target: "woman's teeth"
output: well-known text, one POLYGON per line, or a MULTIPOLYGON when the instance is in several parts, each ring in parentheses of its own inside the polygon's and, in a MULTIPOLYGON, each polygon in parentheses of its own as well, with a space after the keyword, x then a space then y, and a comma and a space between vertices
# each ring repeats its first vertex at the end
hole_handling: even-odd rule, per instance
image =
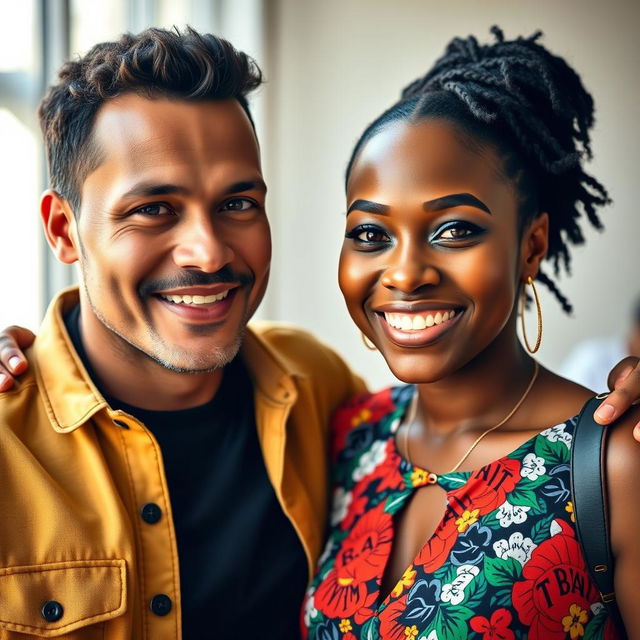
POLYGON ((455 309, 448 311, 439 311, 435 313, 415 314, 384 313, 385 320, 388 324, 397 329, 404 331, 416 331, 438 325, 451 319, 455 316, 455 309))
POLYGON ((223 293, 208 296, 196 295, 168 295, 160 294, 160 297, 175 304, 185 304, 198 305, 207 304, 219 301, 227 297, 229 290, 222 292, 223 293))

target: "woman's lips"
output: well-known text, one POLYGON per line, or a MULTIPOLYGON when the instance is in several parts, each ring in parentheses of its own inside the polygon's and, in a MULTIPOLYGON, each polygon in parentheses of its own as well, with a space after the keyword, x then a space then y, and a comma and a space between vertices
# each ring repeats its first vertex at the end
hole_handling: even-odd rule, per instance
POLYGON ((464 309, 450 309, 443 309, 408 313, 403 311, 376 313, 383 331, 393 342, 402 346, 418 347, 432 343, 456 324, 464 313, 464 309))

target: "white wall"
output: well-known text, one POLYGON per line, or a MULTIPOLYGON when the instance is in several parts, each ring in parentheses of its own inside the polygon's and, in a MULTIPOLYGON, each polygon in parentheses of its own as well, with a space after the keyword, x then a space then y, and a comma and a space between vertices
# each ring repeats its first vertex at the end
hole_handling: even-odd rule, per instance
MULTIPOLYGON (((589 169, 610 189, 615 204, 602 214, 607 230, 602 235, 588 231, 587 246, 574 251, 573 277, 559 283, 575 305, 574 318, 566 318, 553 298, 542 293, 545 332, 539 359, 554 368, 574 343, 585 337, 624 330, 631 301, 640 291, 640 219, 636 195, 640 157, 637 122, 639 91, 640 47, 637 31, 640 21, 640 4, 622 0, 528 0, 460 0, 450 3, 422 0, 270 0, 267 40, 267 96, 268 132, 265 162, 270 190, 269 208, 274 230, 274 260, 272 282, 261 315, 306 326, 335 347, 377 387, 391 380, 379 355, 366 352, 348 317, 336 283, 336 265, 343 232, 343 171, 352 146, 366 124, 397 99, 400 88, 429 68, 452 36, 474 34, 486 42, 491 24, 498 23, 509 37, 528 35, 540 27, 545 33, 544 44, 573 64, 596 99, 598 119, 593 142, 596 158, 589 169)), ((530 333, 536 330, 532 316, 530 333)))

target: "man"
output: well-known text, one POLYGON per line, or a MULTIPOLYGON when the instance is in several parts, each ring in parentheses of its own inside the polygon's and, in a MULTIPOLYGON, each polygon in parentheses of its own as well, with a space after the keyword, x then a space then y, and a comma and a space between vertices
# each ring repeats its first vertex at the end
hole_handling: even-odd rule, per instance
POLYGON ((308 335, 293 329, 246 326, 264 294, 269 271, 270 241, 259 152, 246 97, 262 80, 253 60, 215 36, 152 30, 96 46, 83 58, 65 65, 38 109, 48 156, 51 187, 42 197, 41 214, 47 239, 58 260, 80 266, 80 288, 62 292, 53 302, 29 357, 32 365, 15 390, 0 397, 0 585, 0 635, 7 640, 27 635, 114 639, 223 638, 257 632, 264 638, 296 638, 301 598, 321 546, 326 509, 326 426, 333 409, 363 387, 339 358, 308 335))
MULTIPOLYGON (((333 408, 363 387, 340 359, 309 336, 289 328, 246 326, 266 287, 270 246, 258 149, 245 95, 260 83, 260 73, 248 58, 215 37, 152 30, 97 47, 80 61, 66 65, 40 108, 52 186, 42 199, 42 217, 49 242, 60 261, 80 264, 80 291, 63 292, 53 303, 29 357, 32 365, 10 392, 0 395, 0 510, 7 522, 0 529, 0 634, 8 640, 34 635, 78 638, 221 638, 255 633, 265 638, 297 638, 298 610, 310 571, 321 547, 326 505, 326 423, 333 408)), ((0 389, 8 389, 12 374, 24 372, 26 362, 7 333, 0 342, 0 389)), ((638 395, 637 368, 627 367, 624 389, 638 395)), ((622 396, 612 401, 618 413, 629 405, 622 396)), ((23 347, 31 336, 15 331, 23 347)))

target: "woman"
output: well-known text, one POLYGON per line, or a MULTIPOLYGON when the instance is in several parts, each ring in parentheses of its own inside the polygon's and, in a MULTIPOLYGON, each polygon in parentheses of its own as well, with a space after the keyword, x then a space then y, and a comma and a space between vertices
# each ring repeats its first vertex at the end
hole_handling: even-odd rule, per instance
MULTIPOLYGON (((589 130, 593 122, 593 102, 574 70, 538 43, 540 34, 507 42, 495 27, 496 43, 481 47, 474 38, 452 40, 444 55, 426 75, 405 88, 399 101, 366 128, 352 155, 346 177, 348 211, 339 271, 340 286, 353 320, 400 380, 411 384, 360 397, 337 413, 334 424, 334 500, 330 536, 305 602, 303 623, 309 638, 454 639, 621 637, 611 625, 588 572, 575 533, 568 464, 576 413, 593 393, 540 367, 521 346, 516 333, 520 298, 532 298, 538 304, 534 281, 547 285, 567 312, 571 306, 540 266, 545 257, 557 267, 570 265, 569 245, 583 242, 578 220, 583 216, 600 228, 596 209, 610 201, 604 187, 582 169, 582 160, 591 156, 589 130)), ((616 559, 615 590, 629 637, 640 638, 640 612, 633 602, 640 555, 635 539, 640 525, 640 459, 632 436, 637 410, 612 430, 606 468, 610 494, 611 543, 616 559)))

